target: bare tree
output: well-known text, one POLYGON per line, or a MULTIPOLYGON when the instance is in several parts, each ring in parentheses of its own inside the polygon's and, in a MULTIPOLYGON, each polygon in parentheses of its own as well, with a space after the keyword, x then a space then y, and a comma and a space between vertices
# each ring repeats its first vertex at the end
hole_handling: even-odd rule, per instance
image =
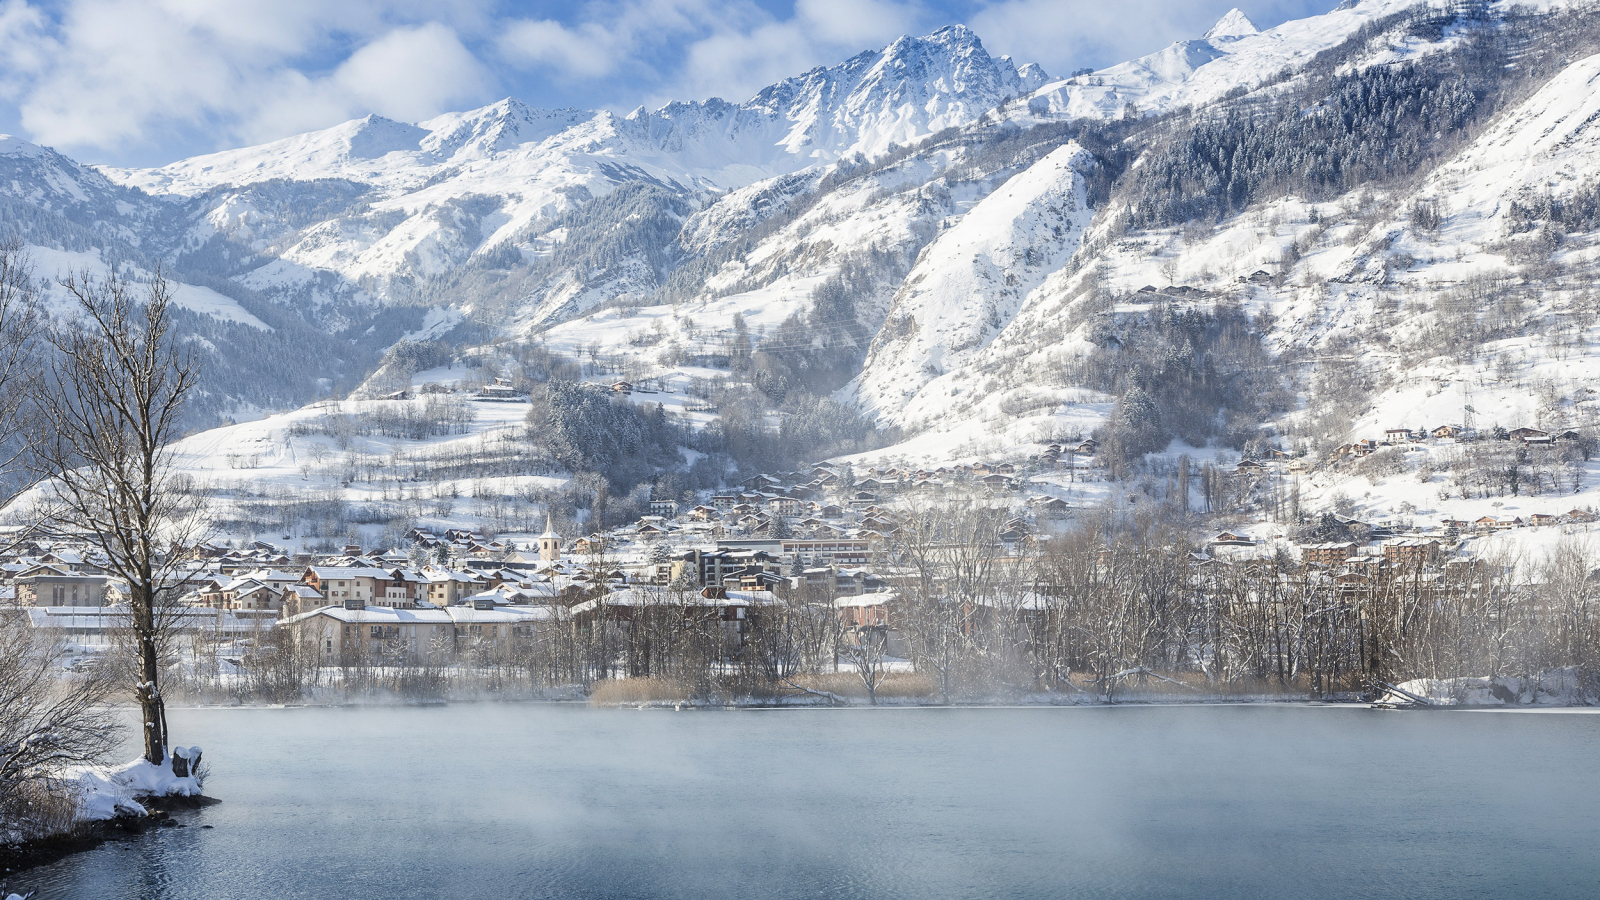
POLYGON ((63 766, 96 762, 117 744, 117 728, 105 705, 117 687, 108 667, 97 664, 68 675, 61 671, 62 648, 59 644, 41 639, 20 617, 0 617, 0 832, 7 823, 28 825, 30 816, 29 801, 51 792, 50 783, 63 766))
MULTIPOLYGON (((19 825, 36 832, 70 824, 70 815, 55 823, 40 820, 49 805, 40 801, 54 795, 50 782, 62 765, 95 762, 115 744, 117 725, 104 704, 113 685, 106 668, 98 666, 64 677, 60 667, 62 648, 59 643, 41 640, 22 617, 0 613, 0 828, 19 825)), ((29 485, 29 472, 19 466, 30 446, 27 381, 35 369, 37 343, 42 321, 34 289, 29 258, 18 240, 12 239, 0 243, 0 505, 8 503, 29 485)))
POLYGON ((19 464, 27 454, 30 431, 26 426, 30 394, 24 384, 36 369, 37 339, 43 323, 34 287, 31 260, 18 240, 11 238, 0 243, 0 500, 8 502, 28 486, 27 472, 19 464))
POLYGON ((126 277, 114 274, 97 281, 85 274, 72 275, 62 283, 75 302, 74 315, 48 329, 47 338, 55 350, 36 393, 45 433, 35 456, 39 473, 53 480, 44 503, 51 526, 84 536, 105 552, 109 572, 125 582, 138 671, 135 694, 142 710, 145 759, 157 765, 166 759, 167 731, 160 682, 159 653, 170 599, 179 583, 180 548, 193 542, 202 526, 199 498, 173 464, 171 444, 179 435, 179 415, 197 379, 197 361, 174 347, 170 321, 171 287, 159 273, 140 292, 126 277))

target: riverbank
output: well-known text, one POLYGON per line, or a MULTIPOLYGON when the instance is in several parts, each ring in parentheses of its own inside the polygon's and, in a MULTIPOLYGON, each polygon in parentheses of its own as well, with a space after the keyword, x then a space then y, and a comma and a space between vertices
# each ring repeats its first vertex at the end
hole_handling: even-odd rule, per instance
POLYGON ((7 876, 59 861, 71 855, 97 849, 108 841, 135 836, 155 828, 168 827, 187 827, 173 816, 174 811, 196 809, 217 804, 220 800, 202 795, 197 797, 145 798, 147 810, 144 814, 123 813, 109 819, 83 821, 71 832, 55 834, 8 844, 0 844, 0 885, 4 884, 7 876))
POLYGON ((95 849, 107 841, 140 833, 155 827, 182 827, 171 815, 175 811, 196 809, 222 802, 203 794, 204 769, 198 766, 201 756, 199 748, 173 748, 197 765, 182 777, 174 773, 172 756, 158 766, 141 759, 117 766, 88 766, 71 768, 63 778, 64 801, 73 804, 75 820, 70 828, 46 835, 0 844, 0 884, 5 876, 57 861, 72 854, 95 849))

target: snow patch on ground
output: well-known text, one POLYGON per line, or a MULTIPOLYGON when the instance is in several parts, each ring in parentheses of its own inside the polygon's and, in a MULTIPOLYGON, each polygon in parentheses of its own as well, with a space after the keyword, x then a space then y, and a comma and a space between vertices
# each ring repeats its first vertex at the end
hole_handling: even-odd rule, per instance
MULTIPOLYGON (((201 796, 201 785, 194 776, 178 777, 173 773, 171 755, 160 765, 151 764, 143 758, 117 766, 78 767, 68 771, 67 777, 74 782, 79 794, 81 818, 87 821, 103 821, 122 815, 145 815, 148 811, 140 801, 152 797, 201 796)), ((200 748, 188 748, 190 759, 199 755, 200 748)), ((174 748, 177 752, 186 748, 174 748)))

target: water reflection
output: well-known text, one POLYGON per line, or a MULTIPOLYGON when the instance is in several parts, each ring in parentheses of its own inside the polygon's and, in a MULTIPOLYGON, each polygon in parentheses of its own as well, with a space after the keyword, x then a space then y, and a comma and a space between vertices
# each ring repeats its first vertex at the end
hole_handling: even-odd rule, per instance
POLYGON ((159 830, 13 879, 8 890, 38 891, 36 898, 289 898, 498 897, 519 898, 1414 897, 1589 897, 1600 876, 1593 846, 1600 782, 1595 766, 1600 717, 1382 713, 1362 710, 1263 707, 1025 710, 873 710, 669 713, 500 705, 416 709, 176 710, 174 733, 205 744, 221 806, 184 815, 189 827, 159 830))

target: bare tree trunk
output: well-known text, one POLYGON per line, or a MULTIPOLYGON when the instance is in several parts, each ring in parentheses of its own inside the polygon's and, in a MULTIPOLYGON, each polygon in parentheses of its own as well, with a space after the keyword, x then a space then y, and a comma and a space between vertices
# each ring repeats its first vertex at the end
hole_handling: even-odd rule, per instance
POLYGON ((160 651, 167 624, 167 600, 176 589, 183 548, 193 542, 202 526, 199 499, 175 470, 169 445, 179 436, 179 414, 199 372, 194 358, 177 354, 169 332, 170 287, 159 272, 138 300, 132 283, 116 274, 97 282, 84 274, 71 276, 62 284, 76 301, 76 315, 51 328, 47 337, 57 352, 41 376, 35 393, 46 433, 37 452, 37 473, 52 480, 45 502, 48 520, 60 530, 90 539, 105 553, 109 572, 126 583, 139 666, 134 694, 141 707, 145 758, 154 765, 165 761, 168 738, 160 682, 160 651))

